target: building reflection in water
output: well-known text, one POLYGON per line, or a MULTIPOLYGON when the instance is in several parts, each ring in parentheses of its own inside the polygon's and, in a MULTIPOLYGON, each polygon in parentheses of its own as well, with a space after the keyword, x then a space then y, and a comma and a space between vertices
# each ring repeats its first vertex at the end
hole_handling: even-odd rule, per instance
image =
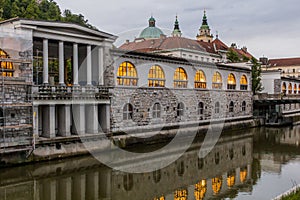
MULTIPOLYGON (((256 184, 257 180, 259 179, 262 167, 266 167, 260 162, 268 158, 280 162, 289 158, 280 156, 282 151, 290 151, 298 144, 292 138, 300 138, 299 128, 297 128, 296 133, 294 129, 272 134, 264 129, 254 136, 250 131, 239 135, 223 135, 213 150, 205 158, 199 158, 198 155, 202 142, 197 142, 180 158, 177 161, 165 168, 152 172, 140 174, 129 174, 107 168, 91 157, 82 157, 56 162, 52 162, 5 169, 1 169, 0 174, 0 199, 13 200, 11 199, 57 200, 61 199, 66 200, 98 199, 99 200, 139 200, 143 199, 148 200, 203 200, 212 198, 219 199, 228 197, 233 198, 241 191, 248 192, 252 191, 252 184, 256 184), (265 147, 270 152, 275 152, 273 157, 266 156, 265 147), (253 145, 253 137, 257 141, 253 145), (254 145, 257 150, 252 150, 254 145)), ((137 160, 133 165, 146 164, 137 160)), ((294 150, 300 154, 299 150, 295 148, 294 150)), ((150 163, 151 157, 146 161, 150 163)), ((166 153, 165 156, 170 156, 170 154, 166 153)), ((253 132, 258 130, 254 128, 253 132)))

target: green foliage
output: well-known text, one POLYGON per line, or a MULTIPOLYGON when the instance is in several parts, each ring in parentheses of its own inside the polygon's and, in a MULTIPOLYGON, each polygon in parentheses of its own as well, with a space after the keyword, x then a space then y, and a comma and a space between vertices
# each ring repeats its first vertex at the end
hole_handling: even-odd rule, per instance
POLYGON ((227 53, 227 58, 229 61, 234 63, 235 62, 240 62, 240 59, 238 54, 239 53, 235 52, 231 47, 227 53))
POLYGON ((258 61, 258 60, 253 57, 251 58, 252 68, 252 88, 253 94, 256 94, 264 89, 261 82, 261 65, 258 61))
POLYGON ((73 14, 70 10, 66 10, 62 13, 57 3, 52 0, 42 0, 38 2, 35 0, 0 0, 0 20, 4 20, 16 17, 31 19, 41 20, 58 21, 70 22, 74 23, 91 28, 96 29, 94 26, 90 25, 82 14, 73 14))
POLYGON ((280 199, 283 200, 299 200, 300 198, 300 189, 297 190, 297 191, 289 195, 285 196, 282 198, 280 199))

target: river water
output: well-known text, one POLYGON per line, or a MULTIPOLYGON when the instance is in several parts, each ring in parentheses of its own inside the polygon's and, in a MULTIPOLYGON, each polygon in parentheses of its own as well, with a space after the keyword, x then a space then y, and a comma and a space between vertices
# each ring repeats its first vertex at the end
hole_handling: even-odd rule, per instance
MULTIPOLYGON (((79 157, 57 161, 0 169, 0 200, 7 200, 61 200, 78 200, 82 199, 92 200, 96 199, 103 200, 187 200, 221 199, 258 200, 271 199, 300 183, 300 134, 300 126, 284 128, 263 128, 251 129, 228 133, 223 133, 215 147, 203 158, 198 157, 199 150, 203 142, 201 138, 197 139, 189 150, 177 160, 168 166, 153 172, 145 173, 131 174, 115 170, 105 166, 91 156, 79 157)), ((131 151, 143 149, 159 148, 164 145, 159 145, 147 147, 134 147, 131 151)), ((150 156, 146 161, 150 165, 158 160, 150 156)), ((171 151, 165 155, 159 158, 161 162, 175 151, 171 151)), ((130 161, 133 166, 141 161, 130 161)))

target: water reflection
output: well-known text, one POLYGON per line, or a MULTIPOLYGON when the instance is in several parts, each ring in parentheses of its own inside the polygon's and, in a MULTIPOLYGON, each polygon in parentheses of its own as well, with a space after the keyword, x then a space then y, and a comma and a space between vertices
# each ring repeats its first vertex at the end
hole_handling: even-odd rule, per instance
MULTIPOLYGON (((300 135, 300 127, 283 129, 253 129, 235 134, 224 134, 215 147, 205 158, 198 158, 198 154, 202 141, 197 142, 177 161, 167 167, 150 173, 136 174, 129 174, 107 168, 91 157, 81 157, 62 161, 31 165, 0 170, 0 199, 10 200, 14 199, 35 200, 80 200, 84 199, 115 200, 140 199, 151 200, 197 200, 231 198, 239 198, 241 193, 246 193, 252 200, 254 195, 267 191, 256 191, 256 184, 262 180, 262 171, 280 173, 283 165, 296 158, 300 153, 298 146, 300 135)), ((147 164, 151 162, 153 158, 149 158, 147 164)), ((279 193, 275 190, 273 196, 279 193)), ((266 193, 273 193, 269 189, 266 193)), ((134 164, 141 162, 137 160, 134 164)), ((167 154, 164 156, 172 156, 167 154)))

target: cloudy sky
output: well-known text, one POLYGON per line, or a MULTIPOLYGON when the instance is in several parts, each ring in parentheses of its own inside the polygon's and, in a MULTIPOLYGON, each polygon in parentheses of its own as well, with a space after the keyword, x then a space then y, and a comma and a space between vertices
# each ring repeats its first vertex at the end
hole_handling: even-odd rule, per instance
POLYGON ((300 57, 300 14, 299 10, 300 2, 296 0, 277 1, 273 0, 212 0, 208 1, 190 0, 185 1, 181 0, 113 0, 106 1, 100 0, 56 0, 62 10, 69 9, 76 13, 82 13, 90 22, 101 30, 112 33, 120 37, 118 43, 127 39, 133 39, 143 28, 148 26, 148 20, 151 14, 156 18, 157 26, 163 29, 167 35, 173 27, 176 14, 178 14, 181 29, 184 37, 195 38, 201 23, 204 9, 207 9, 208 22, 213 34, 219 33, 219 38, 228 45, 235 43, 240 47, 246 46, 251 53, 257 57, 266 56, 270 58, 287 57, 300 57))

